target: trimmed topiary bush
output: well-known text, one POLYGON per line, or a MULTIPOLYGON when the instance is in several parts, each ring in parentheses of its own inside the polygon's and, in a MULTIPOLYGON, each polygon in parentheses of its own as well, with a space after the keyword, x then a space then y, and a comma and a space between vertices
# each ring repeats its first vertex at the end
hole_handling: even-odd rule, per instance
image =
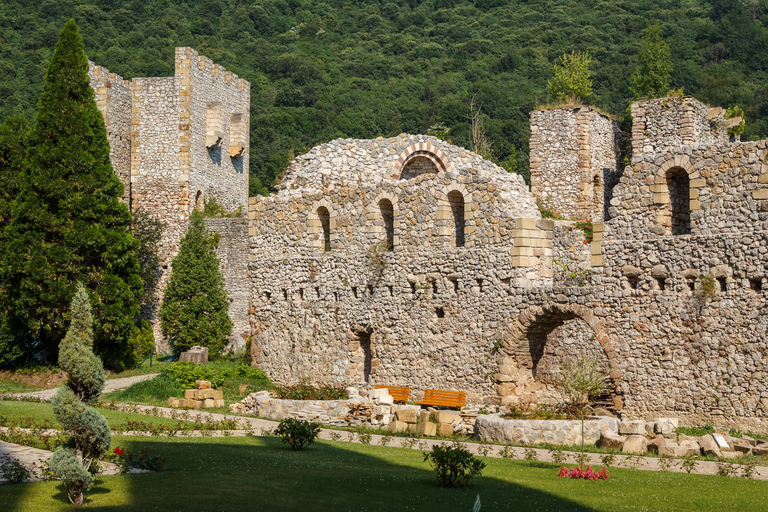
POLYGON ((63 446, 56 450, 50 460, 49 465, 54 475, 67 487, 70 501, 76 505, 83 505, 84 493, 93 483, 91 469, 95 468, 94 463, 110 447, 111 437, 109 425, 106 419, 88 404, 95 402, 102 392, 105 376, 101 360, 93 352, 93 318, 87 292, 82 283, 78 283, 71 305, 71 323, 64 340, 60 343, 59 365, 68 375, 66 386, 62 386, 52 400, 53 411, 57 420, 71 436, 63 446))

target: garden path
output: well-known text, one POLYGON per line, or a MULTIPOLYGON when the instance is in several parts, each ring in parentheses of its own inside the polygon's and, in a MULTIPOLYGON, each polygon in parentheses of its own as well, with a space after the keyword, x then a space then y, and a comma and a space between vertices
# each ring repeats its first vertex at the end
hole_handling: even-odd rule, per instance
MULTIPOLYGON (((107 393, 127 388, 133 384, 139 382, 152 379, 158 375, 156 372, 151 374, 106 380, 103 393, 107 393)), ((39 398, 40 400, 47 401, 51 399, 56 393, 59 388, 58 387, 40 391, 23 393, 9 394, 7 396, 18 398, 28 397, 39 398)))

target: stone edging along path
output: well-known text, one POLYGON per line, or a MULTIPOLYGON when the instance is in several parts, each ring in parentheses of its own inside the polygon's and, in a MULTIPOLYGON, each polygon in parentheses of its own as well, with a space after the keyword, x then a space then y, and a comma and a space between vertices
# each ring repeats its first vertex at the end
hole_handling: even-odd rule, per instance
MULTIPOLYGON (((233 436, 260 435, 277 427, 279 422, 255 418, 197 411, 189 411, 188 416, 180 417, 180 410, 164 407, 118 404, 118 408, 126 411, 182 420, 193 420, 207 417, 215 421, 236 420, 239 424, 239 429, 231 431, 215 431, 180 433, 181 436, 192 434, 192 437, 210 436, 215 437, 229 435, 233 436)), ((555 463, 549 450, 544 449, 505 446, 469 442, 463 443, 472 454, 497 458, 525 459, 526 451, 531 449, 536 455, 538 461, 555 463), (505 456, 501 453, 506 447, 508 451, 505 456)), ((652 471, 663 471, 658 458, 617 454, 612 466, 652 471)), ((440 445, 450 441, 420 438, 391 437, 386 446, 393 447, 402 447, 420 450, 428 450, 435 445, 440 445)), ((359 436, 356 432, 321 429, 318 437, 322 439, 361 443, 359 436)), ((709 475, 716 475, 718 471, 717 463, 713 461, 696 461, 696 466, 690 473, 709 475)), ((604 466, 600 458, 606 454, 585 453, 587 459, 586 464, 599 467, 604 466)), ((761 480, 768 480, 768 467, 757 466, 751 478, 761 480)), ((672 465, 668 470, 674 472, 687 472, 680 464, 681 460, 671 459, 672 465)), ((563 463, 576 464, 577 452, 562 452, 568 459, 563 463)), ((380 446, 385 435, 371 434, 370 444, 380 446)))
MULTIPOLYGON (((238 429, 223 431, 185 431, 173 434, 178 437, 213 437, 259 435, 273 431, 279 422, 257 418, 199 411, 182 411, 170 408, 125 404, 114 404, 118 410, 187 421, 208 418, 215 421, 232 420, 238 422, 238 429)), ((536 455, 536 461, 555 463, 549 450, 534 448, 503 446, 480 443, 467 442, 463 443, 472 454, 489 457, 522 460, 526 458, 526 451, 532 450, 536 455)), ((651 471, 661 471, 660 458, 624 455, 617 454, 612 466, 651 471)), ((410 448, 420 450, 429 450, 432 446, 444 444, 449 441, 420 438, 391 437, 385 446, 410 448)), ((357 433, 330 429, 321 429, 318 439, 362 443, 357 433)), ((696 466, 690 473, 709 475, 716 475, 718 471, 717 463, 712 461, 696 461, 696 466)), ((600 458, 605 454, 585 453, 587 459, 584 463, 598 467, 604 466, 600 458)), ((754 468, 753 479, 768 480, 768 467, 760 466, 754 468)), ((670 459, 672 463, 668 470, 674 472, 687 472, 681 465, 681 460, 670 459)), ((576 464, 577 452, 562 452, 568 457, 563 463, 576 464)), ((381 445, 384 435, 371 434, 370 444, 381 445)), ((114 435, 138 435, 153 436, 150 432, 121 432, 114 435)), ((0 447, 11 443, 0 443, 0 447)), ((737 471, 733 476, 739 476, 737 471)))

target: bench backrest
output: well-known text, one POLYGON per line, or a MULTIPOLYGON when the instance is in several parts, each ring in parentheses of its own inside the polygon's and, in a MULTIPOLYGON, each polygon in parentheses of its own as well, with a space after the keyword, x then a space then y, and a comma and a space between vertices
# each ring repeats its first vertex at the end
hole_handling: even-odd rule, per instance
POLYGON ((408 387, 397 386, 381 385, 376 385, 376 388, 379 389, 386 388, 392 397, 394 401, 407 401, 410 395, 410 388, 408 387))
POLYGON ((465 405, 466 401, 466 392, 447 391, 443 390, 425 389, 424 398, 420 403, 426 403, 436 405, 451 407, 461 407, 465 405))

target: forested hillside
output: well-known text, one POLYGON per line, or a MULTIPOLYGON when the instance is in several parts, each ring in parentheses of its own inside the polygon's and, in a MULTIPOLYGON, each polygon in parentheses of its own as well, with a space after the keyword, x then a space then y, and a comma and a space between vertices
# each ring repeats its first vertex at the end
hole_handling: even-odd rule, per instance
MULTIPOLYGON (((573 50, 590 52, 594 94, 587 101, 621 118, 632 96, 629 88, 644 28, 659 23, 672 52, 672 86, 711 104, 727 107, 737 104, 746 111, 747 125, 743 140, 768 136, 768 0, 576 0, 443 0, 411 1, 196 0, 5 0, 0 8, 0 115, 22 114, 32 121, 45 70, 59 32, 68 16, 77 19, 89 58, 124 77, 173 75, 174 46, 191 46, 251 82, 251 174, 267 186, 286 166, 292 156, 336 137, 368 138, 406 133, 424 133, 437 124, 446 125, 452 143, 470 147, 469 99, 476 94, 496 161, 506 162, 515 149, 522 167, 527 167, 528 111, 549 101, 546 86, 556 57, 573 50)), ((263 190, 254 179, 251 191, 263 190)))

